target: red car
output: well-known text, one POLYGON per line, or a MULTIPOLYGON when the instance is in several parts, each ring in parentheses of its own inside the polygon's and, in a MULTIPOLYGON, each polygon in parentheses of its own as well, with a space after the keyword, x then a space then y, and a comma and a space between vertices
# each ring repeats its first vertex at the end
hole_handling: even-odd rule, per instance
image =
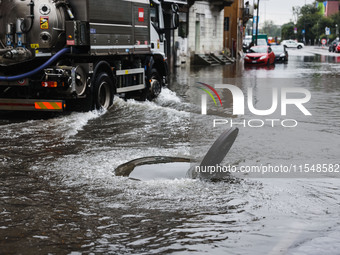
POLYGON ((338 43, 335 49, 335 52, 338 53, 340 52, 340 43, 338 43))
POLYGON ((253 46, 255 47, 251 47, 249 51, 244 58, 244 63, 247 64, 257 64, 270 65, 275 63, 275 55, 271 48, 272 47, 266 46, 253 46))

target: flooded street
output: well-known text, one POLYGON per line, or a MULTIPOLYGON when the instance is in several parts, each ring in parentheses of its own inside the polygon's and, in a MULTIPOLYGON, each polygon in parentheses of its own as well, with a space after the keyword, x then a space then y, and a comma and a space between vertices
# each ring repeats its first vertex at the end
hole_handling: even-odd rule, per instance
POLYGON ((340 163, 340 85, 340 54, 314 54, 312 46, 301 50, 289 50, 289 63, 260 68, 244 67, 242 62, 231 65, 208 67, 179 67, 173 75, 170 88, 165 88, 154 102, 125 101, 117 98, 112 108, 106 112, 91 112, 49 116, 0 113, 0 254, 246 254, 339 254, 340 212, 340 173, 336 171, 312 172, 295 174, 254 175, 246 173, 236 173, 237 180, 214 182, 187 178, 159 179, 140 181, 115 176, 114 171, 119 165, 137 158, 155 156, 187 157, 200 161, 214 141, 224 130, 231 128, 230 119, 234 120, 240 130, 237 140, 223 163, 237 166, 284 165, 326 164, 329 169, 340 163), (296 107, 288 106, 287 116, 282 116, 280 108, 269 116, 255 116, 246 108, 245 116, 233 116, 231 94, 223 90, 218 90, 224 106, 217 107, 208 96, 208 115, 201 115, 200 92, 197 88, 198 82, 210 84, 232 84, 237 86, 246 94, 249 87, 253 88, 253 99, 258 109, 270 109, 273 88, 299 87, 310 91, 312 98, 305 106, 313 116, 306 116, 296 107), (299 124, 293 128, 284 128, 278 120, 274 128, 266 122, 263 127, 253 128, 248 125, 250 119, 295 119, 299 124), (215 119, 228 120, 224 125, 212 126, 215 119))

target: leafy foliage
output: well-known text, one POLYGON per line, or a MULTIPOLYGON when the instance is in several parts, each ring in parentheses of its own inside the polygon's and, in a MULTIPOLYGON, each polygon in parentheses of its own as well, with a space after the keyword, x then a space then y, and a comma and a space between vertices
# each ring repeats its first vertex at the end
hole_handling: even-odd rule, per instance
POLYGON ((282 26, 282 30, 281 34, 282 40, 287 39, 297 39, 298 41, 302 41, 305 39, 307 43, 313 43, 323 38, 326 38, 325 32, 325 28, 329 27, 331 31, 331 36, 330 34, 329 39, 333 40, 336 36, 336 24, 338 24, 340 30, 340 13, 336 14, 330 17, 326 17, 319 12, 321 11, 317 8, 315 3, 299 7, 293 7, 292 12, 293 10, 294 19, 296 19, 296 25, 292 22, 287 23, 282 26), (294 29, 295 25, 297 27, 298 33, 294 35, 294 29), (305 30, 305 34, 302 34, 303 30, 305 30))
POLYGON ((262 25, 261 33, 266 34, 269 36, 276 37, 280 37, 281 35, 281 30, 280 26, 274 24, 274 22, 270 20, 266 20, 264 23, 263 27, 262 25))

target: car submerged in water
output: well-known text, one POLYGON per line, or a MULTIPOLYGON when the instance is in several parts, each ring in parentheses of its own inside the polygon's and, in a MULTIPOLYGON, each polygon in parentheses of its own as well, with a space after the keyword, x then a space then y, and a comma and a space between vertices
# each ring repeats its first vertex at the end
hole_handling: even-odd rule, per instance
POLYGON ((337 53, 340 53, 340 43, 338 43, 335 49, 336 54, 337 53))
POLYGON ((247 64, 264 65, 270 65, 275 64, 275 55, 271 48, 272 47, 266 46, 252 46, 247 53, 244 58, 244 64, 249 65, 247 64))
POLYGON ((278 62, 288 62, 288 52, 286 48, 284 46, 280 45, 275 45, 271 46, 271 47, 275 55, 275 61, 278 62))

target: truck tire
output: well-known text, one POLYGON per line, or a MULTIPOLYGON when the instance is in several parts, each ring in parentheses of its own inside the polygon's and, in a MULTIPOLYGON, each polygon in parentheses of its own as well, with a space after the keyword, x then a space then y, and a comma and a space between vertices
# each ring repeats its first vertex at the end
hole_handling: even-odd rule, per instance
POLYGON ((157 97, 161 92, 162 86, 162 82, 159 74, 157 70, 153 68, 150 73, 150 75, 148 78, 147 85, 144 91, 144 95, 143 96, 144 100, 148 100, 151 101, 157 97))
POLYGON ((96 78, 94 86, 93 95, 93 103, 94 109, 107 109, 113 104, 114 92, 113 87, 113 83, 108 74, 104 72, 101 72, 96 78))

